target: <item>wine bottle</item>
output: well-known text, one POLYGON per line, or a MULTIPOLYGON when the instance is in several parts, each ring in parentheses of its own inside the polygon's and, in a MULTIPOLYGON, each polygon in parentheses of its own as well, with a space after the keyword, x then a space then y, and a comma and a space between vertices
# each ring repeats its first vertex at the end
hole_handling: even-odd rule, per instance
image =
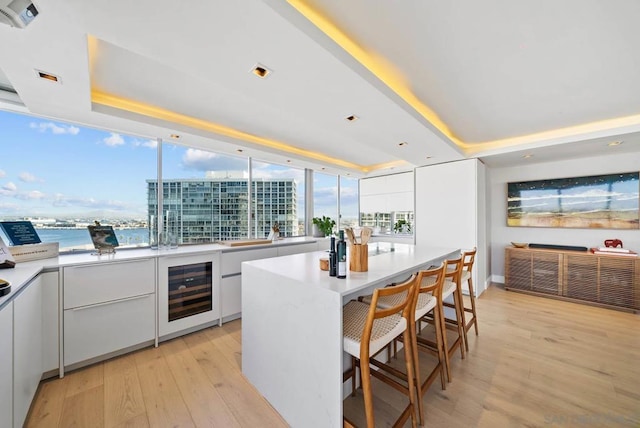
POLYGON ((337 276, 337 264, 336 243, 335 238, 333 235, 330 239, 329 266, 329 275, 332 276, 337 276))
POLYGON ((337 271, 337 278, 346 278, 347 268, 347 260, 346 247, 346 243, 344 239, 344 231, 341 230, 339 233, 339 240, 337 244, 337 262, 338 266, 337 271))

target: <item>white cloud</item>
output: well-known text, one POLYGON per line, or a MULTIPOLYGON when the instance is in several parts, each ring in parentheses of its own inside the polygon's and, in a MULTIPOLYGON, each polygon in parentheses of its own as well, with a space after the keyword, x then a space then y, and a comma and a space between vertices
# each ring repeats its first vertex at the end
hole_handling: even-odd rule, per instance
POLYGON ((56 124, 52 122, 41 122, 37 123, 32 121, 29 126, 30 128, 39 130, 41 132, 45 132, 50 131, 54 134, 59 135, 63 134, 76 135, 80 132, 80 129, 77 127, 69 125, 64 125, 56 124))
POLYGON ((113 147, 123 145, 125 142, 121 135, 116 133, 110 133, 110 136, 103 139, 103 141, 107 146, 111 146, 113 147))
POLYGON ((268 164, 258 164, 258 166, 253 169, 253 178, 278 179, 283 179, 292 178, 298 183, 302 183, 304 180, 304 170, 300 169, 290 168, 292 169, 278 169, 282 167, 272 166, 268 164))
POLYGON ((36 191, 31 191, 27 193, 28 199, 41 199, 45 198, 46 195, 42 192, 35 190, 36 191))
POLYGON ((7 191, 14 192, 17 190, 17 186, 12 182, 9 182, 3 186, 2 185, 2 189, 7 191))
POLYGON ((6 172, 4 170, 0 170, 0 178, 2 178, 6 176, 6 172))
POLYGON ((188 149, 183 156, 182 161, 183 166, 187 169, 192 169, 200 171, 244 171, 247 167, 247 161, 244 159, 229 157, 206 151, 195 149, 188 149))
POLYGON ((38 178, 34 175, 28 172, 23 172, 19 174, 19 178, 21 181, 31 183, 31 182, 42 181, 42 180, 38 178))
POLYGON ((134 140, 132 144, 136 147, 145 147, 154 149, 157 148, 157 140, 150 139, 142 141, 138 140, 134 140))

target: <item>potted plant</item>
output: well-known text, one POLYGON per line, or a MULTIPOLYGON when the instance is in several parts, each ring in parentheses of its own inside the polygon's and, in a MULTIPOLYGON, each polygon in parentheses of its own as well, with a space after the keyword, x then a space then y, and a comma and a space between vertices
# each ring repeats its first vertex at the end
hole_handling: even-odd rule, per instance
POLYGON ((394 232, 397 233, 411 233, 411 225, 407 220, 403 219, 398 219, 395 223, 393 227, 394 232))
POLYGON ((313 237, 322 237, 331 235, 333 229, 336 224, 331 218, 326 216, 322 216, 322 218, 318 217, 314 217, 312 220, 314 227, 313 237))

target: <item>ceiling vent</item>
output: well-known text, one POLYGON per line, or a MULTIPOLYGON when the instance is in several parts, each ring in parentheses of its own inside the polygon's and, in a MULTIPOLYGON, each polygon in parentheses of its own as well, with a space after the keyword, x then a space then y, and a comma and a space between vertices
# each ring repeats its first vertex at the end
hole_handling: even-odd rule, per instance
POLYGON ((0 0, 0 22, 18 28, 25 28, 39 13, 35 5, 29 0, 0 0))

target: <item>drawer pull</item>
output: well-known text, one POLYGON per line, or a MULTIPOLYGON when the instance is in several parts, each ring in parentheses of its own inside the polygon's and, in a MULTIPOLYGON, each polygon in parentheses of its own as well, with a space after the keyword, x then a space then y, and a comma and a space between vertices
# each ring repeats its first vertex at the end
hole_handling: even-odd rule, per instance
POLYGON ((70 309, 74 311, 79 311, 98 307, 103 306, 135 300, 139 300, 151 296, 151 294, 146 294, 144 295, 136 296, 105 302, 84 306, 74 308, 70 309))
MULTIPOLYGON (((75 270, 81 270, 88 269, 105 266, 104 264, 98 264, 92 263, 94 264, 79 265, 67 267, 64 269, 68 272, 75 270)), ((147 264, 154 261, 151 259, 140 259, 138 260, 121 260, 113 263, 108 266, 111 266, 121 264, 130 264, 134 263, 147 264)))

